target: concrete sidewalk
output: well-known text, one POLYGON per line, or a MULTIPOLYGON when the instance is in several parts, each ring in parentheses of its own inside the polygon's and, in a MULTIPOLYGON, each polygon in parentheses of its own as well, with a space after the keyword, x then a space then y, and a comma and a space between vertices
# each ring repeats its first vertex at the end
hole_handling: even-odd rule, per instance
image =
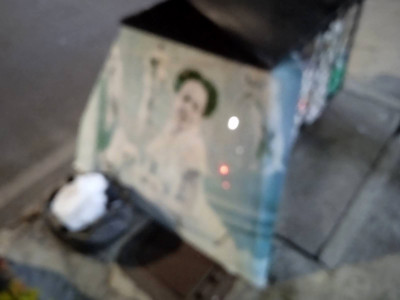
POLYGON ((395 300, 400 299, 400 255, 391 255, 371 262, 355 265, 342 267, 333 271, 321 271, 309 276, 279 284, 272 286, 264 291, 258 291, 253 289, 242 282, 238 283, 231 292, 227 300, 300 300, 357 300, 361 299, 366 300, 395 300))
POLYGON ((333 271, 327 271, 319 272, 314 275, 273 287, 261 295, 261 299, 286 300, 317 300, 321 299, 328 300, 356 300, 360 299, 367 300, 395 300, 400 299, 400 255, 393 255, 372 262, 356 265, 343 267, 333 271))
POLYGON ((276 236, 275 258, 271 275, 272 281, 283 281, 326 268, 332 268, 348 263, 367 261, 392 253, 400 252, 400 150, 400 138, 399 134, 400 112, 383 106, 378 99, 372 99, 350 91, 345 91, 330 105, 317 123, 303 131, 296 144, 290 164, 284 199, 282 201, 276 236))

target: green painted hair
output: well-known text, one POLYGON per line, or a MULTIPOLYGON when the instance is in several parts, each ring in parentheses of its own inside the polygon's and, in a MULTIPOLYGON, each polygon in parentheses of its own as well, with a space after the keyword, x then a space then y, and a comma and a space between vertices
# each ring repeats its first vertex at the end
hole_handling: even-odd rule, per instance
POLYGON ((174 88, 175 92, 178 92, 187 80, 195 80, 199 82, 203 85, 206 90, 208 95, 206 107, 204 111, 203 116, 208 117, 214 112, 217 106, 217 100, 218 96, 217 91, 213 84, 209 80, 205 78, 197 71, 190 69, 188 69, 181 72, 177 77, 174 88))

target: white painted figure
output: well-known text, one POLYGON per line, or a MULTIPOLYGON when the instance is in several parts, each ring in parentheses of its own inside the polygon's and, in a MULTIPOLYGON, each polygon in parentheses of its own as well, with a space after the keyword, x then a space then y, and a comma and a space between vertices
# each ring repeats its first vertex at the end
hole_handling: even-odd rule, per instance
POLYGON ((178 226, 182 222, 183 227, 198 231, 198 234, 206 236, 210 239, 216 241, 224 235, 225 230, 219 218, 210 206, 205 197, 203 182, 203 177, 207 171, 207 162, 206 147, 202 136, 201 127, 202 120, 213 113, 217 104, 217 93, 213 85, 198 72, 193 70, 186 70, 179 74, 175 84, 175 96, 170 117, 158 135, 147 145, 145 158, 137 173, 141 188, 147 198, 166 208, 178 226))

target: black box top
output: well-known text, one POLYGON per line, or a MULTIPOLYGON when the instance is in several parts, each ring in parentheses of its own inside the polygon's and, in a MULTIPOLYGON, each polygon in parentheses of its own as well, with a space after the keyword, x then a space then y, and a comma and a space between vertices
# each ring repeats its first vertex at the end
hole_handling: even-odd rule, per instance
POLYGON ((194 5, 184 0, 171 0, 155 6, 137 15, 131 16, 123 20, 124 25, 140 29, 167 38, 216 54, 238 61, 264 68, 270 69, 294 49, 299 49, 314 38, 318 33, 326 29, 329 24, 338 14, 342 10, 346 9, 353 3, 361 0, 233 0, 193 0, 194 5))

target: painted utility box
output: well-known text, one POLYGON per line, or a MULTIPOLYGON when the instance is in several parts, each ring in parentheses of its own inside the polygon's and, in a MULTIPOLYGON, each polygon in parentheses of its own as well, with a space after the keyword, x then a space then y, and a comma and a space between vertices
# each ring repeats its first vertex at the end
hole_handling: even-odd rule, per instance
MULTIPOLYGON (((319 31, 311 30, 309 36, 304 35, 280 52, 258 54, 249 44, 210 21, 189 3, 177 0, 164 3, 138 15, 125 19, 94 88, 81 121, 75 166, 80 171, 99 171, 111 174, 142 196, 144 208, 158 220, 175 231, 188 243, 221 265, 230 273, 242 276, 257 286, 264 286, 267 282, 271 243, 288 157, 299 127, 304 122, 310 123, 318 117, 328 98, 337 92, 343 81, 348 54, 360 6, 359 2, 349 2, 334 14, 326 14, 326 20, 319 31)), ((279 33, 279 27, 273 33, 279 33)))

